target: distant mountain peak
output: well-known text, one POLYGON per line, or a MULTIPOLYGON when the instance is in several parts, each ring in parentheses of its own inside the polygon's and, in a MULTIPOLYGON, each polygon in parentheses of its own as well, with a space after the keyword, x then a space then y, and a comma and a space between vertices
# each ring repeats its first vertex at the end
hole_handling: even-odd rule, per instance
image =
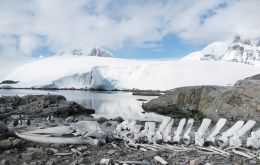
POLYGON ((234 38, 232 42, 221 42, 221 41, 210 44, 200 51, 193 53, 190 54, 183 58, 183 59, 190 60, 192 59, 206 61, 223 61, 236 62, 248 64, 252 65, 256 64, 260 64, 260 40, 252 40, 245 38, 244 39, 241 35, 237 34, 234 38))
POLYGON ((100 48, 93 48, 90 53, 89 56, 93 56, 104 57, 113 57, 112 53, 111 53, 108 51, 104 49, 100 48))
POLYGON ((90 56, 105 57, 113 57, 112 53, 106 50, 101 48, 96 47, 90 50, 88 49, 84 49, 78 48, 80 49, 74 49, 67 51, 62 51, 62 52, 58 54, 61 55, 66 55, 81 56, 90 56))

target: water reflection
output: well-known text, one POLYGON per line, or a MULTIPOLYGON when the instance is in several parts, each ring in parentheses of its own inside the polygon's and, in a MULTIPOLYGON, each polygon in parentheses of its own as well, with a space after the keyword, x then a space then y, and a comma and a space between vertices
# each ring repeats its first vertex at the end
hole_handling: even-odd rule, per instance
POLYGON ((143 113, 142 104, 147 101, 139 101, 136 99, 143 99, 149 101, 149 100, 157 97, 153 96, 134 96, 129 92, 104 92, 90 91, 56 90, 21 90, 16 89, 8 90, 0 89, 0 95, 10 96, 15 95, 21 96, 31 94, 35 95, 40 94, 56 94, 65 96, 69 100, 74 101, 88 108, 95 109, 94 117, 98 117, 103 116, 107 118, 114 118, 120 116, 126 119, 130 119, 147 120, 162 121, 162 115, 157 115, 153 113, 143 113))

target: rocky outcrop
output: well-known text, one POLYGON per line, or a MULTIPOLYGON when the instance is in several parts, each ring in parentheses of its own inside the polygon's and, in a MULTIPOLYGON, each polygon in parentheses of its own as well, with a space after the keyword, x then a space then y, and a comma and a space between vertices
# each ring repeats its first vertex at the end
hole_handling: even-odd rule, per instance
POLYGON ((29 117, 45 117, 53 115, 54 116, 62 117, 66 117, 79 114, 85 114, 89 115, 94 113, 94 110, 90 109, 86 109, 86 108, 80 105, 75 102, 70 101, 66 101, 66 98, 62 96, 58 95, 29 95, 21 97, 17 96, 6 96, 0 97, 0 119, 3 119, 8 117, 12 115, 25 115, 29 117))
POLYGON ((183 116, 187 117, 194 116, 200 116, 202 115, 210 118, 214 121, 217 121, 220 117, 224 117, 231 121, 236 121, 240 119, 244 120, 251 119, 260 120, 260 75, 256 75, 237 82, 234 86, 230 87, 210 86, 195 86, 179 88, 166 92, 166 94, 159 97, 159 98, 151 100, 151 101, 143 105, 144 111, 155 112, 161 114, 165 114, 173 116, 183 116))

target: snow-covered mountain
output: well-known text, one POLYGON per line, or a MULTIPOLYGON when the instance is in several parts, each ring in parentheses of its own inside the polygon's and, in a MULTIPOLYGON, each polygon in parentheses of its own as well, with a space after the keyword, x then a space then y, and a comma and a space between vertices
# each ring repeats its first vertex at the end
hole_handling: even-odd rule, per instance
POLYGON ((18 83, 11 86, 20 88, 27 87, 36 87, 59 88, 87 88, 108 90, 137 89, 142 89, 165 90, 172 89, 177 87, 197 85, 223 85, 234 84, 237 80, 257 74, 260 72, 260 66, 247 65, 239 63, 234 63, 218 61, 188 61, 190 60, 168 61, 133 60, 125 59, 100 57, 86 56, 55 56, 36 60, 19 67, 3 79, 10 80, 21 81, 18 83))
MULTIPOLYGON (((96 48, 88 53, 82 53, 88 51, 76 51, 68 52, 54 56, 42 58, 27 62, 11 71, 5 71, 6 76, 0 77, 0 81, 7 80, 20 81, 16 84, 11 84, 12 87, 23 88, 37 87, 50 88, 79 88, 95 89, 110 90, 139 89, 166 90, 184 86, 203 85, 224 85, 233 84, 238 80, 260 73, 260 65, 247 65, 248 63, 253 64, 258 64, 258 60, 252 57, 244 50, 253 50, 253 56, 259 50, 259 43, 249 41, 236 37, 232 43, 224 42, 216 42, 211 44, 201 51, 193 53, 187 56, 185 60, 166 61, 152 60, 135 60, 115 58, 106 58, 112 56, 103 49, 96 48), (234 53, 238 51, 238 55, 234 53), (243 56, 247 56, 246 60, 243 56), (238 61, 236 62, 229 62, 231 61, 238 61)), ((3 66, 0 66, 0 71, 2 70, 3 66)))
POLYGON ((236 35, 233 40, 232 42, 220 42, 222 41, 215 42, 209 45, 200 51, 192 53, 188 55, 183 58, 185 60, 192 60, 213 61, 221 61, 236 62, 253 65, 260 65, 260 39, 256 40, 251 40, 242 38, 240 35, 236 35))
POLYGON ((57 54, 61 55, 67 55, 82 56, 90 56, 105 57, 113 57, 112 53, 104 49, 95 47, 96 48, 90 49, 92 50, 86 49, 74 49, 65 51, 61 51, 61 52, 57 54))

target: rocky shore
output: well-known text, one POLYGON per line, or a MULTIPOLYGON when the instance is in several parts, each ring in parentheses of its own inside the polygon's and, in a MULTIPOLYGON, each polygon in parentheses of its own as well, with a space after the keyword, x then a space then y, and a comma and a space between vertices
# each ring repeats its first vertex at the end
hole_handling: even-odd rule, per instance
MULTIPOLYGON (((163 95, 156 99, 151 100, 147 103, 143 104, 143 107, 146 112, 153 112, 174 117, 191 117, 193 116, 199 118, 203 117, 207 117, 211 119, 216 122, 221 117, 227 118, 231 125, 233 121, 241 120, 246 120, 251 119, 256 120, 254 121, 260 121, 260 75, 256 75, 245 79, 240 80, 233 86, 221 87, 223 86, 195 86, 178 88, 173 90, 167 91, 165 95, 163 95)), ((257 123, 259 127, 259 122, 257 123)))
MULTIPOLYGON (((207 164, 255 164, 260 163, 253 160, 249 160, 237 155, 232 155, 228 157, 224 157, 220 155, 202 153, 196 150, 191 150, 182 152, 171 150, 149 150, 142 148, 132 148, 123 141, 112 141, 108 138, 106 144, 96 146, 86 145, 69 145, 47 144, 41 144, 28 141, 19 138, 15 136, 14 131, 27 131, 32 129, 53 127, 61 125, 68 125, 77 121, 88 120, 95 120, 90 115, 95 111, 86 108, 74 102, 66 101, 66 97, 55 95, 31 95, 22 97, 15 96, 9 97, 4 96, 0 98, 0 164, 7 165, 19 164, 38 165, 56 165, 60 164, 77 165, 100 164, 100 160, 104 158, 111 159, 115 161, 144 161, 144 164, 161 164, 153 157, 160 156, 170 164, 188 164, 192 165, 207 164)), ((218 99, 230 99, 221 104, 232 105, 233 109, 226 117, 233 115, 233 111, 237 111, 237 105, 244 106, 253 104, 254 102, 258 103, 258 77, 253 77, 237 83, 237 87, 216 87, 212 86, 192 87, 181 88, 170 91, 156 99, 144 104, 144 108, 148 111, 152 111, 163 114, 173 116, 178 120, 181 116, 191 116, 199 112, 203 115, 216 118, 227 109, 222 108, 218 108, 218 112, 211 116, 211 112, 217 111, 209 111, 210 102, 214 102, 218 106, 218 99), (250 89, 241 90, 243 86, 248 86, 248 83, 256 89, 250 89), (254 99, 249 100, 249 96, 255 95, 254 99), (251 82, 256 82, 253 86, 251 82), (239 92, 244 94, 238 95, 239 92)), ((113 129, 124 120, 121 118, 112 119, 108 120, 104 118, 96 120, 108 130, 113 129)), ((248 111, 255 114, 252 118, 258 119, 259 108, 257 111, 248 111)), ((237 114, 237 118, 242 116, 247 117, 242 112, 237 114)), ((194 144, 185 147, 195 148, 194 144)), ((193 132, 199 127, 195 127, 193 132)))

